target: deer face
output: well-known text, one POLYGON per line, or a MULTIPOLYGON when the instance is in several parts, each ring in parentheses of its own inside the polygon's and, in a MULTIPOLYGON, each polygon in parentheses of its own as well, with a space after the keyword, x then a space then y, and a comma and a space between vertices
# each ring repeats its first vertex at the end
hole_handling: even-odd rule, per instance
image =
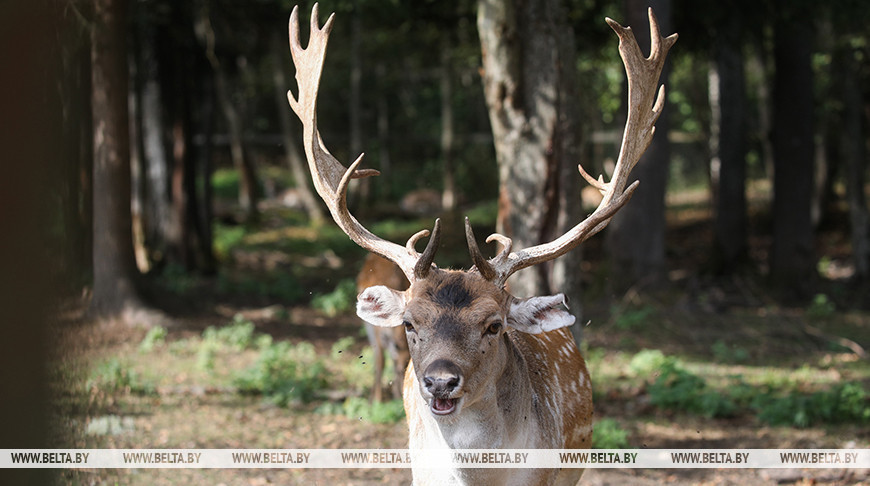
POLYGON ((464 407, 472 406, 484 397, 492 395, 509 360, 510 347, 505 333, 510 329, 536 333, 572 325, 575 319, 565 311, 563 295, 518 299, 475 272, 433 270, 425 279, 416 281, 406 292, 400 292, 381 286, 367 288, 358 298, 357 313, 366 321, 378 326, 404 326, 420 394, 426 400, 433 415, 441 420, 456 417, 464 407))

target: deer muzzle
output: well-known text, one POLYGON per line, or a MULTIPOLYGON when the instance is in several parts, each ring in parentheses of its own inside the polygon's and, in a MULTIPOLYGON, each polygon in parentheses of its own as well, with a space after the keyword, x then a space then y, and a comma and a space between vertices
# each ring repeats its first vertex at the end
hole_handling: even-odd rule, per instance
POLYGON ((448 415, 456 411, 459 400, 459 395, 463 382, 461 370, 456 364, 449 360, 439 359, 430 364, 425 370, 423 378, 423 386, 431 397, 429 401, 430 409, 434 415, 448 415))

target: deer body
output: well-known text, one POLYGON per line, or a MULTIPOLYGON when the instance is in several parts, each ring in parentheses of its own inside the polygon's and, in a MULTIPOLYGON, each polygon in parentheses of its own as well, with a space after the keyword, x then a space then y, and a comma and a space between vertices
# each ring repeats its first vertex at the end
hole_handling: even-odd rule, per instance
MULTIPOLYGON (((405 294, 383 287, 373 287, 363 292, 358 299, 358 314, 376 325, 389 326, 399 322, 406 328, 412 363, 405 375, 404 404, 409 425, 409 445, 412 449, 567 448, 588 448, 591 442, 592 416, 591 382, 583 360, 570 333, 564 328, 575 320, 564 308, 562 296, 518 299, 487 281, 477 273, 433 269, 426 280, 416 282, 405 294)), ((518 470, 444 468, 415 479, 416 484, 534 484, 552 484, 560 470, 518 470)), ((566 469, 560 473, 576 482, 583 470, 566 469)))
MULTIPOLYGON (((563 235, 549 242, 513 252, 511 238, 494 233, 485 241, 501 243, 502 251, 488 260, 482 255, 467 218, 466 238, 474 266, 467 271, 441 270, 433 262, 440 239, 440 220, 436 220, 424 252, 418 254, 415 243, 431 233, 425 229, 412 236, 404 246, 379 238, 360 224, 349 212, 345 195, 350 180, 379 174, 374 169, 360 169, 362 155, 347 169, 330 154, 323 143, 316 122, 316 101, 328 37, 333 25, 333 16, 321 28, 316 3, 312 11, 310 41, 304 49, 299 40, 298 9, 294 8, 290 21, 290 49, 297 70, 298 96, 288 93, 288 101, 302 122, 305 150, 316 190, 327 204, 334 220, 356 244, 397 264, 411 285, 404 291, 382 285, 365 288, 358 297, 357 314, 369 324, 386 329, 404 329, 411 360, 405 376, 403 398, 409 426, 409 447, 416 449, 451 449, 534 448, 575 449, 591 447, 593 413, 591 383, 583 360, 567 328, 574 323, 561 295, 518 298, 507 292, 506 281, 518 270, 560 257, 605 227, 616 212, 629 201, 639 182, 628 184, 628 176, 653 137, 655 123, 664 105, 664 87, 655 89, 667 53, 677 36, 661 37, 656 20, 650 9, 651 55, 644 58, 630 29, 606 19, 620 39, 619 50, 627 71, 629 107, 620 152, 610 182, 594 179, 579 167, 581 175, 603 195, 594 212, 563 235)), ((441 469, 413 469, 414 484, 575 484, 579 479, 582 469, 464 469, 447 466, 441 469)))
MULTIPOLYGON (((369 322, 363 321, 374 356, 374 378, 371 397, 372 401, 379 402, 383 401, 382 379, 385 362, 385 353, 389 356, 393 364, 394 374, 389 383, 393 398, 401 398, 402 394, 404 374, 410 359, 407 342, 404 329, 400 327, 386 328, 373 325, 369 322)), ((372 286, 381 285, 398 290, 405 290, 408 286, 408 282, 401 270, 391 262, 373 253, 369 253, 357 278, 357 288, 359 293, 372 286)))

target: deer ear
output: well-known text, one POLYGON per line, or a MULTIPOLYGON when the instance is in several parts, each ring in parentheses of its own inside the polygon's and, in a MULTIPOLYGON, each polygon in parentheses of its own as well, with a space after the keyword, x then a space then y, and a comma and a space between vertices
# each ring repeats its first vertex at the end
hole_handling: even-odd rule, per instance
POLYGON ((525 299, 515 299, 511 304, 511 308, 508 318, 508 325, 520 331, 533 334, 549 331, 573 325, 576 317, 567 312, 567 305, 563 294, 558 294, 554 296, 544 296, 525 299))
POLYGON ((396 291, 384 286, 374 286, 366 289, 357 297, 357 315, 365 321, 375 326, 384 327, 393 327, 401 325, 405 304, 404 293, 396 291))

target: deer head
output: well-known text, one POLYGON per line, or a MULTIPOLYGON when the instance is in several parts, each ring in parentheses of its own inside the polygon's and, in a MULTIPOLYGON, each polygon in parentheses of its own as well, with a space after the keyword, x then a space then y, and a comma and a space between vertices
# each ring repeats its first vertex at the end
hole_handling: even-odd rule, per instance
MULTIPOLYGON (((517 270, 558 258, 604 228, 616 212, 629 201, 639 182, 628 185, 628 176, 653 137, 655 123, 664 105, 664 87, 655 89, 667 53, 677 36, 662 38, 655 18, 650 10, 652 53, 644 58, 630 29, 606 19, 620 39, 620 50, 629 80, 629 111, 619 157, 610 181, 592 178, 579 166, 580 174, 604 195, 596 211, 563 235, 551 242, 515 251, 510 238, 495 233, 485 241, 501 243, 502 250, 490 259, 483 257, 467 219, 465 227, 468 246, 474 266, 466 271, 439 269, 433 262, 439 242, 440 221, 436 219, 431 235, 426 229, 412 236, 404 246, 374 236, 349 213, 345 194, 350 180, 379 174, 373 169, 360 169, 362 154, 346 169, 326 150, 317 128, 316 101, 328 37, 333 25, 333 15, 320 27, 317 4, 312 10, 309 45, 303 49, 299 40, 298 8, 294 8, 290 21, 290 48, 297 71, 298 97, 288 92, 289 104, 303 122, 305 151, 316 189, 327 205, 335 221, 356 244, 397 264, 411 284, 405 292, 382 286, 369 287, 358 296, 357 312, 364 320, 377 326, 389 327, 404 326, 408 340, 416 386, 435 420, 450 422, 462 415, 462 410, 478 405, 483 398, 513 393, 510 398, 522 404, 527 397, 514 395, 526 389, 531 394, 537 385, 516 369, 523 368, 527 374, 542 368, 556 374, 569 369, 587 393, 590 389, 584 365, 568 333, 547 333, 574 324, 574 317, 568 313, 563 295, 516 298, 505 289, 506 280, 517 270), (418 241, 430 236, 423 254, 414 249, 418 241), (536 341, 524 340, 520 335, 541 335, 536 341)), ((409 400, 406 387, 406 409, 409 400)))

